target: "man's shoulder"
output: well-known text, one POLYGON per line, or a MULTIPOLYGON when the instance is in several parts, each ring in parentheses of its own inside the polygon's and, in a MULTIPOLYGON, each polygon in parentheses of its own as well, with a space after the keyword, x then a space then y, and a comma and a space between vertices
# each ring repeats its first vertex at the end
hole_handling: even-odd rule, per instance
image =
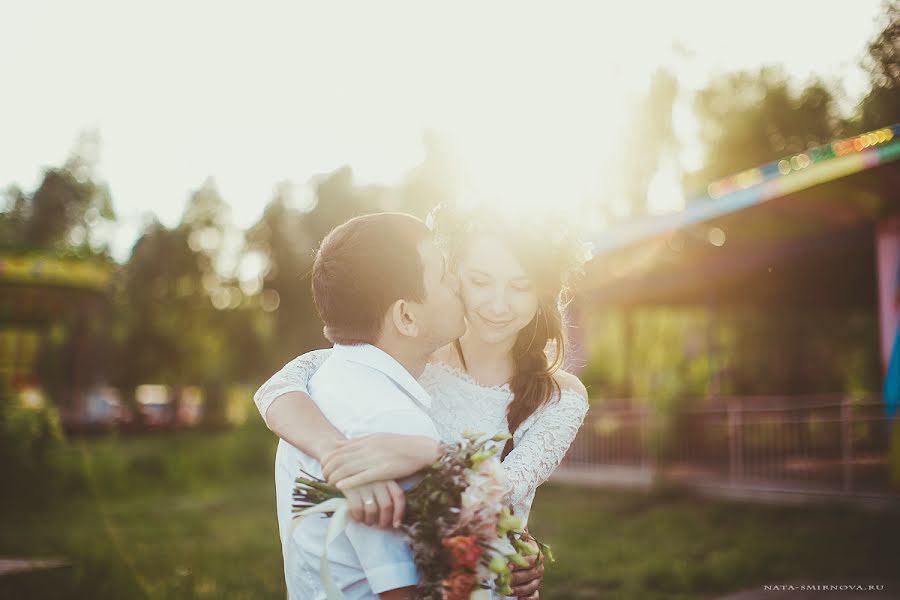
POLYGON ((365 404, 370 408, 395 409, 413 408, 414 404, 406 393, 385 373, 368 365, 347 359, 332 354, 322 365, 310 381, 310 393, 314 398, 318 395, 325 395, 339 399, 349 399, 355 396, 356 402, 360 401, 359 395, 364 395, 365 404))
POLYGON ((327 417, 349 438, 370 433, 395 433, 424 436, 438 439, 439 435, 426 409, 406 390, 388 374, 372 366, 352 360, 343 360, 333 356, 316 374, 316 379, 310 382, 310 395, 327 417))
POLYGON ((332 353, 322 364, 312 377, 310 382, 316 381, 321 384, 326 382, 330 386, 342 385, 349 386, 382 385, 390 379, 383 373, 367 365, 351 360, 337 353, 332 353))

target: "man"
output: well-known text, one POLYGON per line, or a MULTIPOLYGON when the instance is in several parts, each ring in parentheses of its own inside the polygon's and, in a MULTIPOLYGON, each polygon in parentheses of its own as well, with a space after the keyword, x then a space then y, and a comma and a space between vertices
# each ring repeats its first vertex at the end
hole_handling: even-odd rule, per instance
MULTIPOLYGON (((316 306, 325 326, 325 334, 335 345, 332 354, 310 381, 310 395, 333 427, 349 438, 376 432, 393 432, 438 439, 438 434, 423 408, 429 406, 430 398, 417 381, 431 353, 461 335, 465 328, 462 307, 442 254, 432 242, 430 230, 417 218, 399 213, 384 213, 354 218, 332 231, 322 242, 313 267, 312 288, 316 306)), ((412 598, 418 578, 411 550, 399 533, 350 521, 344 533, 327 546, 328 559, 334 584, 348 600, 398 600, 412 598)), ((278 517, 288 595, 293 600, 318 600, 326 597, 318 574, 328 520, 317 516, 306 517, 293 529, 291 511, 293 482, 302 469, 320 477, 322 468, 314 458, 281 439, 276 457, 276 489, 278 517)), ((374 504, 374 499, 362 500, 367 507, 374 504)), ((393 488, 399 502, 403 491, 393 488)))

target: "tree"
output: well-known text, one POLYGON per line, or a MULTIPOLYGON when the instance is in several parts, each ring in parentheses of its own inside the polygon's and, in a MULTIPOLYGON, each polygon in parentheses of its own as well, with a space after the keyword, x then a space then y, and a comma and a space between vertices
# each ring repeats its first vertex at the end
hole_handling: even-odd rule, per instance
POLYGON ((28 216, 29 200, 26 194, 16 186, 9 186, 3 193, 5 200, 5 208, 0 214, 0 247, 22 246, 24 240, 24 231, 28 216))
MULTIPOLYGON (((96 238, 97 225, 115 219, 109 189, 96 175, 100 141, 97 132, 86 132, 79 137, 69 157, 61 167, 48 168, 36 190, 31 195, 14 186, 5 190, 6 208, 0 215, 0 247, 11 252, 36 252, 44 256, 90 258, 113 267, 105 241, 96 238)), ((34 328, 41 336, 40 349, 34 362, 32 374, 58 403, 65 404, 78 399, 87 386, 102 380, 105 371, 111 318, 109 298, 97 290, 88 291, 77 288, 59 288, 37 284, 30 292, 41 299, 41 304, 52 304, 58 308, 33 322, 19 325, 34 328)))
POLYGON ((289 188, 283 185, 267 206, 261 219, 245 233, 245 252, 258 254, 263 257, 261 303, 264 309, 268 312, 265 338, 266 358, 270 365, 280 365, 307 349, 315 347, 324 341, 321 335, 321 327, 313 327, 313 322, 317 320, 309 289, 309 283, 305 276, 311 267, 313 250, 316 240, 307 232, 302 213, 292 207, 289 188))
POLYGON ((739 72, 726 75, 712 82, 696 95, 695 110, 699 123, 701 141, 707 152, 705 163, 701 170, 687 175, 686 188, 696 190, 717 179, 832 140, 840 134, 841 122, 833 93, 823 81, 815 80, 799 90, 792 86, 781 69, 766 67, 756 72, 739 72))
POLYGON ((88 132, 80 136, 72 153, 63 166, 47 169, 40 185, 29 197, 16 187, 7 190, 7 210, 0 220, 0 227, 5 245, 23 248, 34 248, 83 254, 108 256, 108 249, 101 240, 94 239, 93 233, 101 222, 115 220, 109 188, 95 177, 99 151, 99 135, 95 132, 88 132))
POLYGON ((315 246, 333 228, 355 216, 376 212, 383 210, 393 191, 386 186, 376 185, 359 186, 355 184, 352 169, 348 166, 344 166, 331 173, 317 179, 314 183, 316 200, 314 206, 303 217, 303 227, 315 246))
POLYGON ((322 326, 313 301, 308 278, 318 244, 333 228, 355 216, 397 207, 390 204, 399 196, 389 187, 375 185, 359 186, 354 183, 352 170, 346 166, 314 180, 315 200, 313 207, 304 213, 293 207, 292 185, 286 184, 278 187, 275 196, 267 206, 261 219, 246 232, 245 252, 258 254, 264 258, 263 285, 260 299, 270 310, 264 343, 268 356, 268 365, 279 365, 310 349, 320 348, 327 344, 322 332, 322 326), (271 305, 271 298, 277 298, 277 304, 271 305))
MULTIPOLYGON (((157 382, 175 386, 200 385, 210 394, 226 382, 235 380, 231 372, 242 351, 254 351, 254 347, 238 348, 230 340, 234 318, 224 319, 219 311, 237 310, 241 302, 240 291, 216 269, 228 225, 228 209, 211 180, 207 180, 188 200, 181 223, 171 230, 158 222, 150 223, 136 243, 128 261, 121 269, 116 284, 116 299, 119 321, 117 338, 120 348, 115 366, 115 382, 125 390, 133 390, 137 384, 157 382), (213 306, 215 294, 230 295, 223 305, 213 306)), ((177 410, 177 395, 172 417, 177 410)))
POLYGON ((894 0, 886 3, 886 26, 868 46, 867 56, 862 65, 870 72, 871 89, 859 106, 860 131, 868 131, 900 122, 900 1, 894 0))
POLYGON ((673 127, 673 108, 679 89, 677 79, 667 70, 661 69, 654 74, 648 91, 633 115, 628 137, 630 144, 623 153, 624 158, 623 169, 625 184, 625 194, 631 206, 631 216, 641 216, 647 214, 648 189, 651 179, 659 169, 662 160, 667 153, 673 156, 677 149, 677 143, 673 127))
POLYGON ((450 146, 435 133, 426 133, 423 137, 425 156, 423 162, 415 167, 407 176, 396 191, 396 203, 386 208, 413 214, 423 219, 436 205, 449 202, 455 199, 459 190, 460 180, 459 166, 450 146))

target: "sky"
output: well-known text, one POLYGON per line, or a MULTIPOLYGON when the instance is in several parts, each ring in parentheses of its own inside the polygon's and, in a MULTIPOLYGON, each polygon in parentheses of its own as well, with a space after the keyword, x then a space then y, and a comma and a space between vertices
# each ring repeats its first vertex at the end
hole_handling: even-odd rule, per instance
POLYGON ((833 2, 794 0, 646 2, 374 2, 255 2, 83 0, 33 0, 0 4, 0 71, 3 87, 0 115, 0 187, 14 184, 33 191, 45 167, 62 164, 82 130, 97 130, 102 140, 98 173, 110 186, 120 225, 110 234, 115 256, 122 261, 151 213, 169 226, 178 223, 187 196, 212 176, 240 228, 258 220, 276 185, 287 180, 300 184, 349 163, 359 182, 396 182, 422 159, 422 133, 431 130, 447 140, 478 188, 523 202, 566 204, 600 196, 615 182, 615 156, 628 136, 626 116, 658 67, 673 69, 685 93, 675 122, 685 150, 681 165, 669 165, 651 185, 651 203, 657 211, 677 209, 682 200, 676 187, 676 168, 696 166, 701 158, 689 109, 689 94, 717 74, 778 63, 799 83, 817 75, 843 88, 849 109, 866 90, 866 78, 859 66, 867 43, 880 29, 881 0, 833 2))

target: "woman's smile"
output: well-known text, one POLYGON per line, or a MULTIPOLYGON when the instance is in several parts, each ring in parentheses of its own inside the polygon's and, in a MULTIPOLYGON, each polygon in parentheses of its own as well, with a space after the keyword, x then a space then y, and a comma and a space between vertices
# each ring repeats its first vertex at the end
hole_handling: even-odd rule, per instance
POLYGON ((501 328, 506 326, 510 324, 514 319, 510 319, 500 320, 490 319, 480 314, 479 313, 479 318, 489 326, 496 328, 501 328))

